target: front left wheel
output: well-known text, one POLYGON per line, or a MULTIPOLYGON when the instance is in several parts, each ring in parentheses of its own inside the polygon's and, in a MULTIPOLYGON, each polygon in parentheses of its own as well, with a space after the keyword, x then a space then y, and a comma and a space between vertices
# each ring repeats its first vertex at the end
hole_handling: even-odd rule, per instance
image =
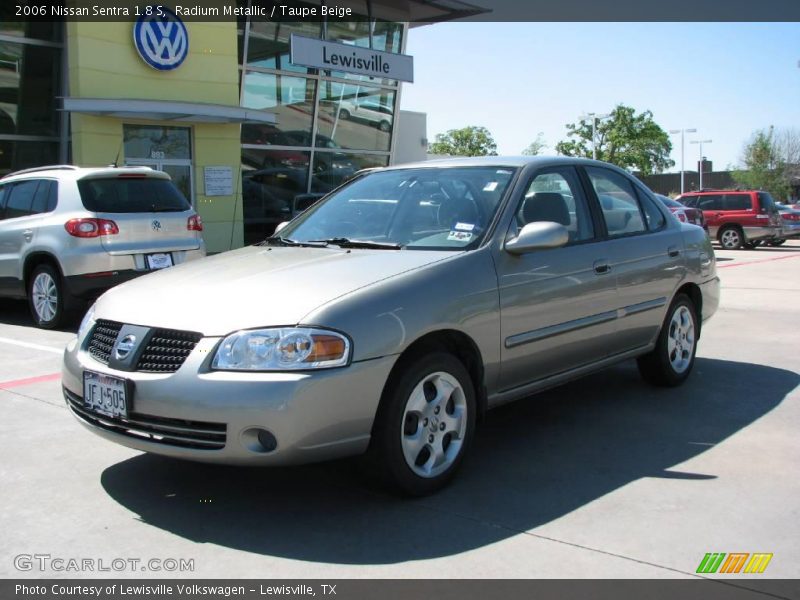
POLYGON ((443 487, 452 479, 460 465, 473 437, 476 417, 476 403, 474 387, 467 371, 461 362, 452 355, 442 352, 435 352, 420 357, 405 365, 396 377, 390 378, 378 411, 368 454, 373 472, 391 486, 406 494, 417 496, 429 494, 443 487))
POLYGON ((640 373, 645 380, 654 385, 672 387, 679 385, 688 377, 694 365, 699 329, 695 306, 688 296, 682 294, 677 296, 668 310, 654 349, 649 353, 638 358, 637 362, 640 373))

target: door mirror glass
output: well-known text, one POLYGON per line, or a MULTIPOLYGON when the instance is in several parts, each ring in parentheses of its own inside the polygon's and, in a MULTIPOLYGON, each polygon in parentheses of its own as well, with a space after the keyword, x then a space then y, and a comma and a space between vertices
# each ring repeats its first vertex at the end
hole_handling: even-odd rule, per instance
POLYGON ((288 221, 284 221, 284 222, 279 223, 275 229, 274 234, 276 234, 286 227, 289 223, 288 221))
POLYGON ((504 249, 511 254, 519 255, 537 250, 557 248, 567 245, 569 238, 569 232, 565 226, 558 223, 546 221, 539 221, 526 224, 515 238, 507 241, 504 249))

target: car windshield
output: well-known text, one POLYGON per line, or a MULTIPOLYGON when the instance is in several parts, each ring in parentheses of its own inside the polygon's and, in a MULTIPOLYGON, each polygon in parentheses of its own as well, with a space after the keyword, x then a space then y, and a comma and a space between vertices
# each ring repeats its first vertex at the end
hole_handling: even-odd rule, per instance
POLYGON ((326 242, 342 246, 365 241, 364 247, 374 247, 445 250, 471 249, 479 245, 516 171, 513 167, 428 167, 373 172, 356 179, 304 213, 280 232, 280 240, 289 243, 315 243, 326 242))

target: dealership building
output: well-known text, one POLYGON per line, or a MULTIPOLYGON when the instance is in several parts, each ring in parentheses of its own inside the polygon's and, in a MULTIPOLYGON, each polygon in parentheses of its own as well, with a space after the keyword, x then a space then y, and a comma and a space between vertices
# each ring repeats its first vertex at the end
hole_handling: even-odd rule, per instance
MULTIPOLYGON (((65 163, 83 166, 144 165, 168 172, 202 217, 207 248, 215 253, 257 241, 291 214, 292 202, 299 194, 327 192, 360 169, 394 164, 399 154, 408 155, 408 140, 403 140, 399 103, 403 83, 413 81, 413 59, 405 51, 409 27, 468 16, 484 11, 461 1, 393 0, 363 0, 348 3, 355 19, 322 18, 280 22, 253 15, 248 0, 238 1, 243 16, 213 21, 176 16, 172 11, 120 21, 78 19, 65 22, 21 21, 4 17, 0 24, 0 175, 30 167, 65 163)), ((409 137, 424 158, 424 119, 409 137)), ((408 125, 421 122, 411 114, 408 125)))

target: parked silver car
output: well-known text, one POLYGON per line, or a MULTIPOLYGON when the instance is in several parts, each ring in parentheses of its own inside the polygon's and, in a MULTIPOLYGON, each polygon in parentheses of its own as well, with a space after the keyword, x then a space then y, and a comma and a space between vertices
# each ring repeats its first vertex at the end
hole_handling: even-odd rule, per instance
POLYGON ((99 298, 64 355, 63 388, 66 402, 81 423, 103 437, 142 451, 207 462, 272 465, 308 462, 367 452, 369 462, 396 487, 410 494, 427 494, 448 482, 467 453, 478 416, 487 409, 630 358, 637 358, 643 377, 658 385, 679 385, 691 372, 702 322, 715 312, 720 295, 714 253, 703 230, 674 220, 645 187, 621 169, 599 162, 566 158, 487 158, 428 162, 364 173, 323 199, 263 243, 150 275, 114 289, 99 298), (598 196, 617 198, 606 211, 598 196))
POLYGON ((152 271, 205 256, 205 246, 201 236, 202 224, 198 216, 165 173, 144 167, 102 168, 86 168, 65 165, 36 168, 17 172, 0 178, 0 295, 29 299, 32 315, 37 325, 44 328, 59 327, 66 313, 83 299, 93 299, 114 285, 152 271))

